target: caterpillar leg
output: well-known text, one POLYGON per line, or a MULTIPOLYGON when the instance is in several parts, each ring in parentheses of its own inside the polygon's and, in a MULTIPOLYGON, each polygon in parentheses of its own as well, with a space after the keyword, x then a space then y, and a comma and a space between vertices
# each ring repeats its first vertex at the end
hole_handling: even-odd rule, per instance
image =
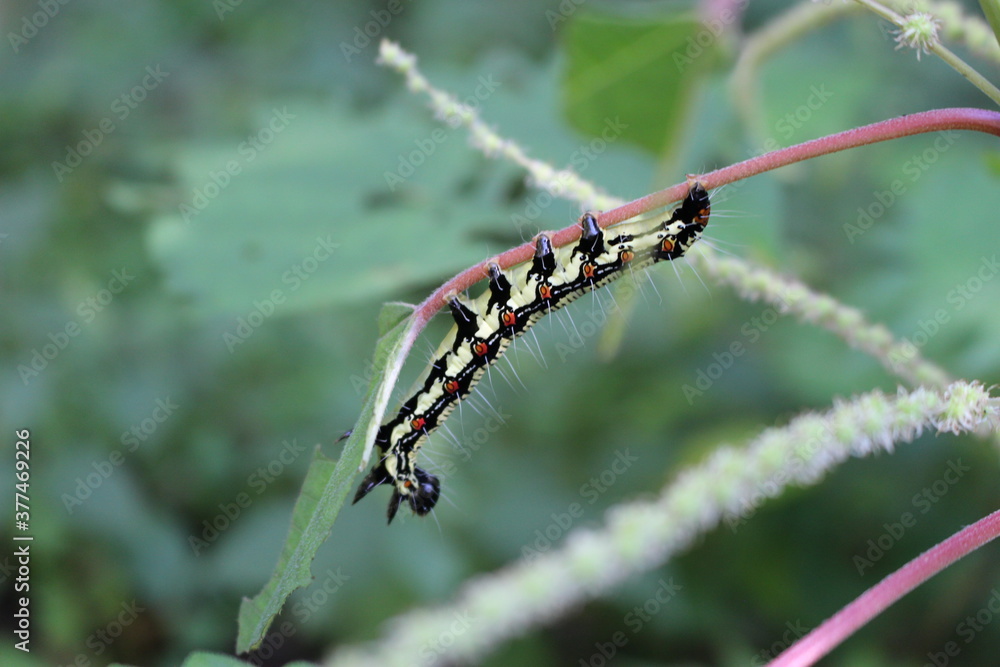
POLYGON ((383 461, 375 465, 375 466, 362 481, 357 490, 352 503, 355 504, 362 499, 376 487, 385 483, 392 483, 393 480, 386 469, 383 461))

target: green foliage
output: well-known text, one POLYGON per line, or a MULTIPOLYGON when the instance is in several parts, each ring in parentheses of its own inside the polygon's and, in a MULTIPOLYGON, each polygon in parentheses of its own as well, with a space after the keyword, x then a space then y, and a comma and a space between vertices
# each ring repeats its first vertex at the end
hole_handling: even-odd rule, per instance
POLYGON ((464 197, 453 196, 483 163, 461 140, 400 105, 372 114, 359 130, 346 132, 354 115, 343 105, 320 106, 303 98, 256 114, 260 128, 267 128, 271 118, 289 116, 285 127, 266 145, 253 131, 210 143, 201 141, 173 147, 177 157, 179 203, 185 207, 156 220, 150 230, 150 253, 163 267, 170 290, 189 299, 200 315, 239 314, 275 290, 290 298, 283 314, 390 299, 399 295, 399 286, 433 284, 440 276, 454 273, 481 258, 484 246, 462 228, 480 212, 497 204, 490 184, 483 184, 464 197), (439 168, 418 170, 418 178, 391 180, 398 171, 411 174, 410 154, 442 164, 439 168), (432 155, 424 157, 417 144, 431 147, 432 155), (348 160, 331 160, 331 156, 353 156, 348 160))
POLYGON ((683 140, 685 122, 690 112, 697 84, 704 76, 707 67, 716 60, 718 41, 693 15, 670 13, 629 19, 588 11, 570 22, 565 33, 567 68, 562 88, 564 113, 568 121, 582 133, 595 137, 620 135, 625 140, 658 155, 674 150, 683 140), (705 47, 695 41, 696 37, 709 42, 705 47))
POLYGON ((998 42, 1000 42, 1000 3, 995 0, 980 0, 979 3, 985 17, 989 23, 998 42))

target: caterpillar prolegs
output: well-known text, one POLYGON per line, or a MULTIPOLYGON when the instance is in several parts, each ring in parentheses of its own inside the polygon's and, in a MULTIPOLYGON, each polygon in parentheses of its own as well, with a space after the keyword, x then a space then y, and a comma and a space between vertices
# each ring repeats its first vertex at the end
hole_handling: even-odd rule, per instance
POLYGON ((538 235, 533 261, 512 269, 508 277, 496 264, 489 265, 488 290, 469 305, 452 296, 448 304, 456 323, 437 351, 422 388, 404 403, 395 417, 380 427, 375 442, 383 456, 361 483, 354 498, 355 504, 382 483, 394 485, 387 512, 390 524, 404 499, 415 514, 425 515, 436 505, 440 494, 439 479, 416 465, 417 454, 426 438, 441 425, 458 402, 470 393, 489 365, 496 362, 513 339, 523 334, 542 316, 622 276, 625 269, 637 270, 656 262, 679 258, 700 238, 710 216, 710 203, 707 191, 696 181, 681 204, 667 218, 622 224, 604 231, 590 212, 581 216, 582 233, 577 245, 554 249, 548 236, 538 235))

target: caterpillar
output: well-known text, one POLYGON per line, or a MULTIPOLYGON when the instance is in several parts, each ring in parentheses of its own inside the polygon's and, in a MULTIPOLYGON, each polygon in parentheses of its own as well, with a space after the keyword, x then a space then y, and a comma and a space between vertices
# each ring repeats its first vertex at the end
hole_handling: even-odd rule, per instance
POLYGON ((382 455, 357 489, 353 502, 357 503, 379 485, 392 484, 393 490, 386 513, 390 524, 404 499, 416 515, 427 515, 441 496, 439 478, 416 465, 418 452, 429 435, 442 424, 458 402, 468 395, 489 366, 498 360, 513 339, 522 335, 541 317, 618 278, 628 269, 635 271, 659 261, 679 258, 700 238, 711 214, 708 192, 697 182, 693 182, 687 195, 668 218, 624 223, 602 231, 593 213, 585 213, 580 219, 582 233, 577 245, 554 249, 548 235, 537 236, 533 260, 512 269, 509 276, 495 264, 488 265, 488 288, 478 299, 466 305, 453 294, 447 302, 455 323, 435 354, 423 386, 378 431, 375 442, 382 455))

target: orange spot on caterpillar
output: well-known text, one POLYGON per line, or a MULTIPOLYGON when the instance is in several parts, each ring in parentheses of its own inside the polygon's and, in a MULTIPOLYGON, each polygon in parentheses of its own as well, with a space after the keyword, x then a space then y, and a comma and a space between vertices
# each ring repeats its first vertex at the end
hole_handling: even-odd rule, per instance
POLYGON ((668 238, 664 238, 661 245, 662 252, 671 252, 674 248, 674 242, 668 238))
POLYGON ((624 250, 619 253, 619 258, 623 263, 627 263, 634 259, 634 252, 631 250, 624 250))
POLYGON ((588 278, 593 278, 595 271, 595 267, 592 263, 588 263, 583 265, 583 275, 588 278))
POLYGON ((476 342, 472 347, 473 352, 478 356, 484 356, 489 352, 489 348, 487 344, 483 342, 476 342))
POLYGON ((704 208, 700 209, 697 215, 694 220, 694 222, 702 226, 707 226, 710 214, 711 208, 704 208))
POLYGON ((504 325, 509 327, 514 325, 517 320, 516 314, 512 311, 505 311, 501 316, 501 321, 504 325))
POLYGON ((538 286, 538 294, 541 299, 548 300, 551 298, 551 288, 548 284, 543 284, 538 286))
POLYGON ((444 384, 445 389, 448 393, 453 394, 458 392, 460 388, 460 384, 455 380, 451 380, 444 384))
POLYGON ((426 423, 423 418, 417 418, 411 421, 411 427, 415 430, 419 430, 423 429, 426 423))

